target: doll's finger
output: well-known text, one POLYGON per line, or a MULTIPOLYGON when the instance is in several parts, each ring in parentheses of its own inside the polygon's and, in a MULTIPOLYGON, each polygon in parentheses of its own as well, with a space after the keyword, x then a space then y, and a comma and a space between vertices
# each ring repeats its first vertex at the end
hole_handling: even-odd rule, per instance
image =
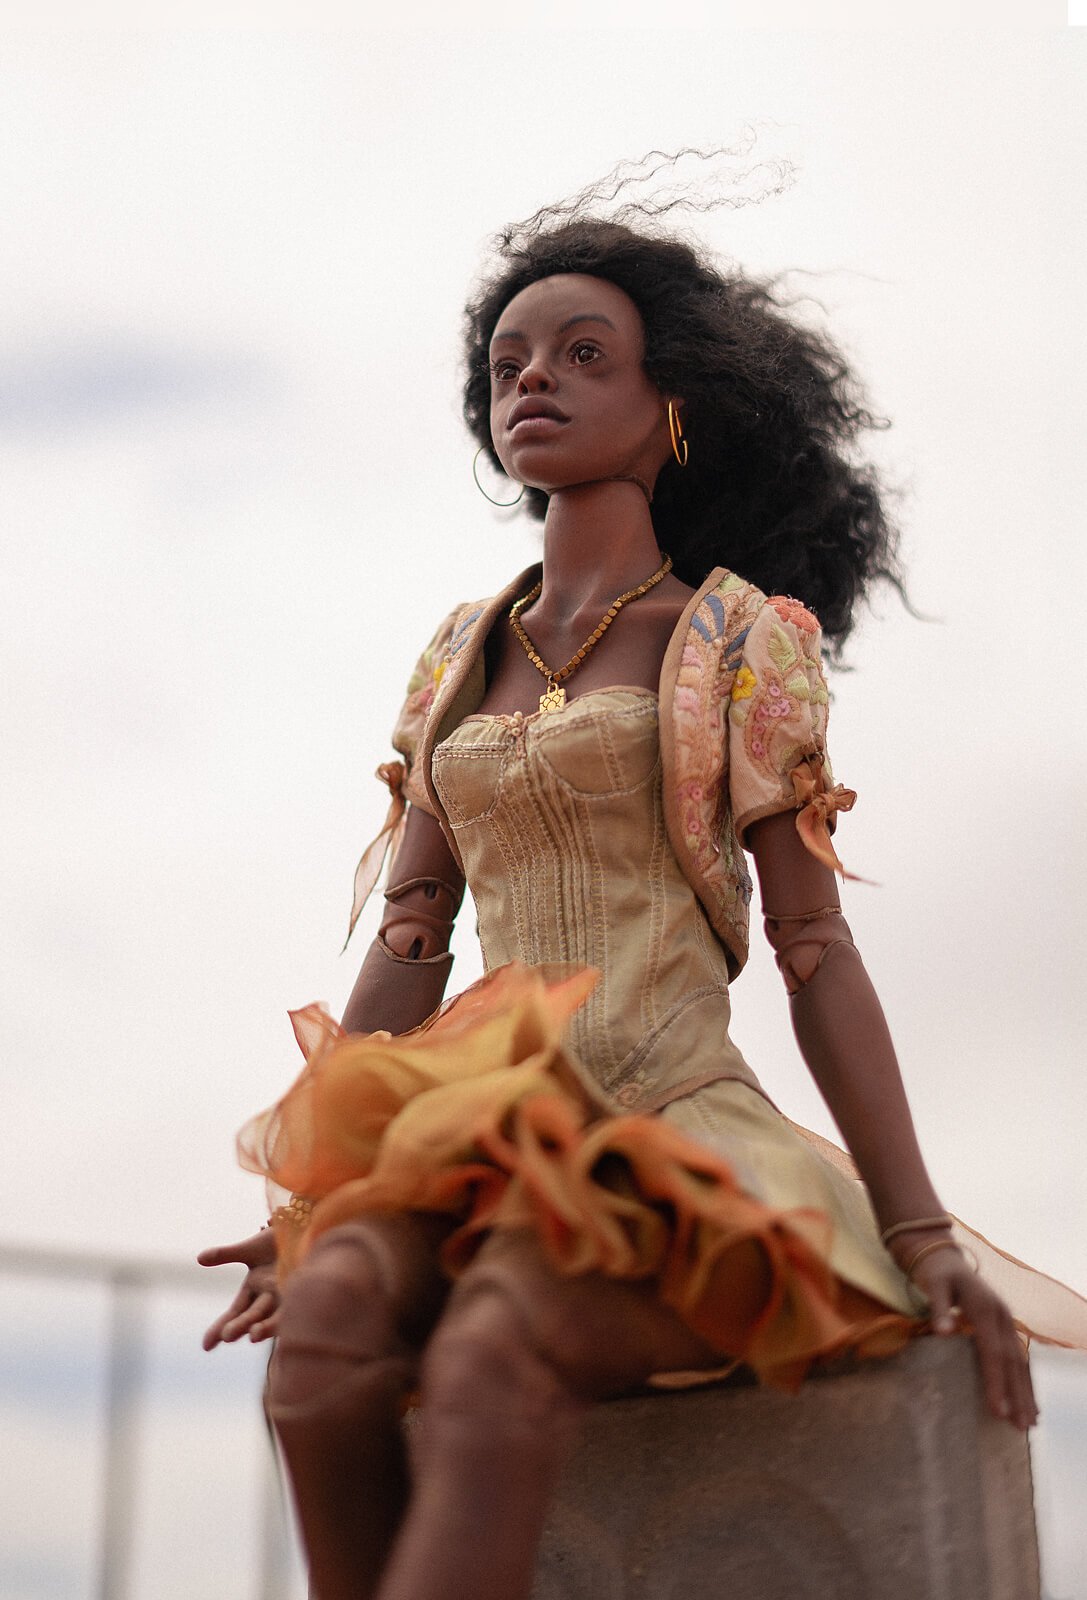
POLYGON ((987 1407, 994 1416, 1009 1421, 1012 1411, 1012 1403, 1008 1388, 1007 1374, 1002 1352, 994 1346, 990 1331, 985 1321, 979 1319, 975 1324, 974 1334, 979 1360, 983 1390, 987 1407))
POLYGON ((270 1314, 257 1323, 250 1329, 249 1336, 252 1342, 257 1343, 276 1336, 278 1331, 280 1316, 280 1308, 278 1303, 270 1314))
POLYGON ((993 1414, 1024 1430, 1033 1425, 1037 1419, 1037 1411, 1026 1354, 1007 1307, 971 1274, 960 1283, 958 1298, 974 1334, 987 1406, 993 1414))
POLYGON ((973 1316, 975 1336, 987 1405, 993 1414, 1021 1429, 1029 1427, 1037 1417, 1029 1384, 1029 1377, 1011 1320, 1001 1305, 991 1304, 979 1308, 973 1316))
POLYGON ((243 1257, 239 1253, 242 1247, 240 1244, 209 1247, 199 1252, 196 1259, 201 1266, 215 1266, 236 1263, 245 1264, 243 1257))
POLYGON ((248 1305, 229 1321, 225 1326, 222 1333, 223 1342, 228 1343, 236 1342, 249 1332, 251 1326, 270 1308, 266 1302, 262 1307, 260 1299, 248 1305))
POLYGON ((1024 1406, 1028 1428, 1037 1425, 1040 1415, 1040 1410, 1034 1388, 1028 1360, 1024 1351, 1022 1359, 1022 1380, 1024 1391, 1024 1406))
POLYGON ((277 1308, 278 1302, 277 1296, 270 1292, 266 1291, 258 1295, 251 1306, 239 1322, 244 1321, 244 1330, 252 1336, 252 1331, 264 1321, 272 1316, 277 1308))
POLYGON ((1037 1424, 1038 1410, 1033 1391, 1028 1365, 1021 1349, 1008 1351, 1005 1358, 1006 1388, 1009 1403, 1008 1420, 1022 1432, 1037 1424))
POLYGON ((1027 1354, 1013 1327, 1007 1356, 1013 1405, 1013 1418, 1018 1426, 1025 1429, 1035 1425, 1039 1415, 1027 1354))
POLYGON ((247 1239, 231 1244, 206 1248, 197 1255, 198 1264, 205 1266, 215 1266, 235 1263, 249 1266, 253 1264, 253 1257, 259 1253, 261 1236, 258 1234, 247 1239))
POLYGON ((209 1326, 203 1335, 202 1346, 205 1351, 210 1351, 222 1342, 223 1329, 229 1320, 229 1313, 224 1313, 209 1326))
POLYGON ((225 1331, 232 1320, 232 1314, 229 1310, 214 1321, 204 1333, 202 1343, 204 1350, 209 1351, 213 1349, 222 1342, 227 1342, 225 1331))
POLYGON ((1021 1369, 1009 1363, 1008 1376, 1008 1386, 1011 1398, 1011 1406, 1008 1419, 1018 1428, 1024 1431, 1035 1425, 1038 1419, 1038 1411, 1028 1376, 1025 1382, 1021 1369))
POLYGON ((225 1311, 209 1326, 204 1335, 203 1348, 209 1351, 221 1342, 230 1342, 225 1332, 232 1322, 241 1314, 250 1303, 251 1295, 247 1286, 244 1284, 225 1311))

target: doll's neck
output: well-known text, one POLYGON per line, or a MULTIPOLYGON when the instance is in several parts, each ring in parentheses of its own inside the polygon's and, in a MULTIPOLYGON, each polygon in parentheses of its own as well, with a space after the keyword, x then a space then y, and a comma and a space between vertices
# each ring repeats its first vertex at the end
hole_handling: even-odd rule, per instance
POLYGON ((544 525, 543 587, 536 608, 556 623, 563 623, 586 607, 607 606, 619 594, 641 583, 659 567, 661 558, 643 487, 632 479, 611 479, 564 488, 551 494, 544 525))

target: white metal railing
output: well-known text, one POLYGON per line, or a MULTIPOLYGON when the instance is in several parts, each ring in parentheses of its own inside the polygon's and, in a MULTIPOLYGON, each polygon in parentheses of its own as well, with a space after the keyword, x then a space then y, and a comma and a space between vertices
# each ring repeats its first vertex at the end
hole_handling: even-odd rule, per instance
MULTIPOLYGON (((155 1342, 150 1309, 153 1296, 206 1298, 222 1306, 231 1291, 197 1266, 73 1250, 47 1249, 0 1243, 0 1279, 39 1279, 54 1287, 75 1283, 100 1286, 107 1298, 101 1385, 101 1482, 96 1484, 91 1582, 79 1590, 95 1600, 143 1600, 166 1592, 161 1581, 137 1594, 136 1547, 149 1441, 140 1422, 148 1408, 150 1367, 155 1342)), ((1033 1451, 1045 1567, 1049 1569, 1046 1593, 1064 1600, 1087 1595, 1087 1543, 1082 1532, 1082 1490, 1087 1450, 1087 1358, 1067 1352, 1035 1350, 1032 1362, 1042 1401, 1044 1426, 1035 1434, 1033 1451)), ((285 1513, 277 1465, 270 1443, 255 1474, 247 1457, 241 1492, 256 1515, 241 1576, 232 1593, 253 1600, 295 1600, 305 1592, 300 1563, 285 1513)), ((236 1429, 238 1415, 257 1414, 251 1361, 239 1375, 235 1392, 242 1407, 219 1427, 236 1429)), ((191 1369, 182 1382, 196 1390, 203 1361, 234 1363, 235 1350, 204 1357, 194 1333, 191 1369)), ((216 1437, 214 1429, 202 1434, 187 1469, 194 1477, 204 1474, 216 1437)), ((228 1600, 228 1588, 212 1572, 206 1594, 214 1600, 228 1600)), ((33 1589, 33 1600, 60 1592, 52 1586, 33 1589)), ((61 1525, 71 1509, 58 1503, 55 1518, 61 1525)))
MULTIPOLYGON (((197 1291, 206 1297, 214 1284, 202 1268, 162 1260, 129 1258, 110 1254, 0 1243, 0 1275, 45 1279, 54 1285, 76 1282, 100 1285, 108 1298, 102 1417, 104 1464, 98 1498, 93 1600, 136 1600, 132 1582, 140 1456, 140 1416, 145 1403, 149 1348, 148 1302, 151 1294, 187 1295, 197 1291)), ((258 1544, 253 1563, 255 1600, 289 1600, 297 1592, 291 1542, 275 1455, 270 1441, 258 1485, 258 1544)))

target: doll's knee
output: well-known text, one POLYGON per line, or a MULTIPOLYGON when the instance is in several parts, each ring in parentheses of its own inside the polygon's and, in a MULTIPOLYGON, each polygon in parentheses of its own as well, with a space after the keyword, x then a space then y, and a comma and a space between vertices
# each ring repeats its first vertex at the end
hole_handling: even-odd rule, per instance
POLYGON ((387 1270, 366 1224, 348 1224, 322 1234, 314 1242, 301 1264, 293 1271, 284 1288, 281 1321, 282 1338, 324 1336, 331 1342, 344 1343, 354 1339, 364 1344, 372 1327, 380 1327, 389 1321, 390 1288, 387 1270))
POLYGON ((501 1281, 486 1279, 460 1284, 426 1349, 422 1370, 424 1405, 438 1410, 495 1419, 512 1426, 546 1427, 579 1415, 585 1406, 547 1346, 537 1342, 531 1318, 501 1281))
POLYGON ((404 1373, 406 1383, 414 1373, 418 1348, 440 1310, 446 1286, 423 1240, 406 1219, 380 1218, 348 1223, 320 1235, 284 1287, 277 1348, 269 1371, 270 1402, 286 1405, 308 1400, 347 1381, 368 1365, 404 1373))

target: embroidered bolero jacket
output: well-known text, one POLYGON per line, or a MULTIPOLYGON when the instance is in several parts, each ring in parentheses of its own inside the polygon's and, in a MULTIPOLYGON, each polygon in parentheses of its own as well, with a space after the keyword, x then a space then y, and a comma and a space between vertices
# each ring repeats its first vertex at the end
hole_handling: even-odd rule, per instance
MULTIPOLYGON (((718 567, 692 597, 671 637, 659 679, 659 718, 664 816, 672 849, 725 949, 730 976, 735 976, 747 961, 752 884, 743 849, 746 828, 761 818, 793 809, 806 847, 841 872, 828 835, 836 811, 851 808, 856 795, 832 783, 825 745, 828 697, 820 660, 820 631, 816 618, 795 599, 767 596, 737 575, 718 567)), ((378 768, 394 797, 386 825, 358 865, 351 927, 376 880, 389 842, 395 843, 406 800, 437 817, 456 856, 458 849, 430 775, 432 749, 481 704, 484 692, 483 643, 498 616, 535 582, 540 570, 534 566, 489 600, 459 606, 446 618, 419 659, 392 739, 403 760, 378 768)))

